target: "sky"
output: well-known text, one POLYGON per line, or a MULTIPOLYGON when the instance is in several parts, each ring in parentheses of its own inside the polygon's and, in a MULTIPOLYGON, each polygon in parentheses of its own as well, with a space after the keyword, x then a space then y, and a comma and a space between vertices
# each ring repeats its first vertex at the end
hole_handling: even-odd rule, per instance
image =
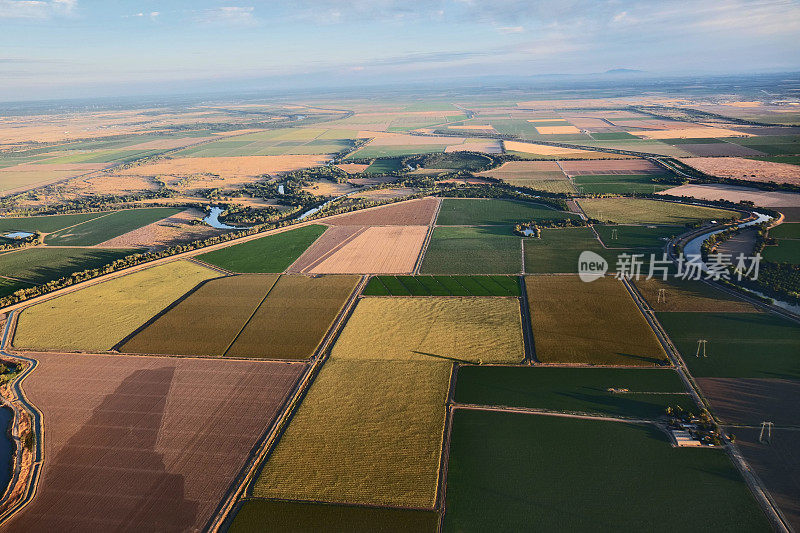
POLYGON ((800 0, 547 0, 304 0, 257 2, 253 0, 220 1, 204 0, 0 0, 0 100, 141 94, 212 89, 351 86, 428 81, 445 82, 480 76, 532 76, 554 74, 586 75, 623 67, 656 75, 711 74, 800 71, 800 0))

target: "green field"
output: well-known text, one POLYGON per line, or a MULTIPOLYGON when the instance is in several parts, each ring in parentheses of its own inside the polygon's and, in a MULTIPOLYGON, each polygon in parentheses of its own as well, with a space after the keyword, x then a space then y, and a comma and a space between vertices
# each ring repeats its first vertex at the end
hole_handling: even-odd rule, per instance
POLYGON ((273 359, 307 359, 311 357, 359 281, 359 277, 350 275, 330 275, 314 277, 299 275, 282 275, 266 297, 225 353, 227 357, 257 357, 273 359))
POLYGON ((575 214, 559 211, 540 205, 512 200, 496 199, 464 199, 444 198, 442 202, 436 224, 441 226, 456 225, 513 225, 517 223, 538 220, 545 220, 577 218, 575 214))
POLYGON ((179 208, 143 208, 112 212, 63 230, 53 233, 45 238, 46 244, 65 246, 89 246, 96 245, 113 238, 178 213, 184 210, 179 208))
POLYGON ((492 227, 435 227, 431 240, 425 254, 420 272, 427 274, 512 274, 519 273, 521 269, 521 238, 513 234, 510 226, 496 226, 492 227))
POLYGON ((760 151, 766 154, 775 156, 786 155, 795 155, 800 154, 800 135, 781 135, 777 136, 736 137, 724 139, 727 141, 756 150, 760 151))
POLYGON ((765 246, 762 252, 765 260, 776 262, 786 262, 794 264, 800 264, 800 223, 783 223, 769 230, 769 236, 777 240, 777 245, 765 246))
POLYGON ((38 284, 68 276, 75 272, 101 267, 135 252, 131 249, 100 249, 35 247, 7 253, 0 255, 0 275, 19 279, 32 284, 38 284))
POLYGON ((684 226, 624 225, 598 225, 593 227, 608 248, 632 248, 663 249, 670 238, 677 236, 687 231, 684 226))
POLYGON ((12 218, 0 218, 0 233, 12 232, 17 231, 50 233, 66 227, 99 217, 107 213, 81 213, 79 214, 55 215, 12 218))
POLYGON ((56 297, 27 308, 20 313, 13 341, 15 348, 69 351, 107 351, 176 299, 203 281, 218 276, 217 272, 188 261, 175 261, 129 274, 56 297))
POLYGON ((228 157, 327 154, 336 153, 351 148, 357 132, 350 130, 330 130, 306 128, 296 128, 292 129, 280 129, 257 132, 223 139, 197 146, 188 148, 171 155, 174 157, 228 157))
POLYGON ((367 296, 520 296, 520 286, 517 278, 508 276, 376 276, 372 277, 362 293, 367 296))
POLYGON ((386 159, 375 159, 364 171, 365 174, 380 174, 396 172, 402 169, 403 167, 401 158, 390 158, 386 159))
MULTIPOLYGON (((325 364, 256 481, 251 495, 256 497, 431 508, 435 504, 445 416, 445 408, 451 365, 438 360, 414 361, 385 361, 341 359, 332 356, 325 364)), ((383 346, 375 344, 370 349, 381 350, 383 346)))
POLYGON ((614 222, 622 224, 660 224, 673 225, 691 223, 710 220, 724 220, 739 216, 736 212, 727 210, 646 199, 622 198, 586 198, 578 200, 586 215, 597 220, 614 222))
POLYGON ((15 281, 3 278, 0 278, 0 298, 7 296, 12 294, 18 290, 26 288, 32 286, 28 283, 15 281))
POLYGON ((93 164, 112 163, 117 164, 124 163, 159 154, 165 151, 164 149, 130 150, 115 150, 104 150, 72 153, 65 155, 43 160, 36 161, 37 164, 69 164, 80 163, 93 164))
POLYGON ((452 152, 433 155, 426 158, 424 164, 424 168, 441 169, 464 170, 473 172, 484 170, 492 163, 492 159, 488 156, 464 152, 452 152))
POLYGON ((436 511, 401 509, 289 501, 249 499, 243 502, 228 530, 229 533, 254 533, 268 530, 286 532, 341 531, 368 533, 379 531, 384 533, 427 532, 434 533, 438 530, 439 516, 436 511))
POLYGON ((592 137, 596 140, 607 140, 611 141, 616 140, 632 140, 638 138, 627 132, 599 132, 597 133, 591 133, 591 137, 592 137))
POLYGON ((463 366, 458 369, 455 401, 464 404, 489 405, 535 408, 559 411, 654 419, 664 414, 666 407, 678 405, 689 412, 699 410, 685 389, 677 373, 667 369, 558 368, 550 367, 463 366), (610 392, 609 388, 629 390, 627 392, 610 392))
POLYGON ((248 273, 280 273, 290 266, 327 228, 321 225, 310 225, 270 235, 243 243, 208 252, 197 256, 198 259, 233 272, 248 273))
POLYGON ((672 448, 664 433, 652 426, 536 415, 455 410, 447 483, 444 531, 470 532, 475 531, 664 531, 771 531, 769 523, 724 450, 672 448))
POLYGON ((278 279, 278 275, 239 275, 219 278, 207 281, 173 305, 120 347, 120 352, 129 353, 211 356, 222 356, 269 292, 278 279))
POLYGON ((749 313, 760 312, 757 307, 725 292, 709 284, 694 280, 685 280, 674 277, 670 277, 666 280, 655 278, 648 280, 644 279, 634 280, 633 283, 652 309, 657 312, 742 312, 749 313), (659 300, 659 292, 663 289, 660 301, 659 300))
MULTIPOLYGON (((542 229, 540 238, 525 238, 524 244, 525 269, 527 273, 577 273, 580 253, 584 251, 592 251, 604 257, 608 262, 610 270, 614 271, 618 253, 629 253, 633 250, 607 250, 602 247, 591 228, 585 227, 575 227, 573 228, 560 228, 542 229)), ((643 250, 636 250, 638 254, 643 250)))
POLYGON ((451 298, 422 297, 418 298, 362 298, 331 351, 332 357, 343 359, 359 359, 462 362, 505 363, 520 363, 525 357, 522 336, 522 328, 519 302, 515 299, 479 298, 451 298))
POLYGON ((657 317, 680 352, 692 375, 698 377, 765 378, 788 379, 800 379, 800 325, 775 315, 766 313, 693 313, 665 312, 657 313, 657 317), (707 357, 696 357, 698 339, 705 339, 707 357))
POLYGON ((578 191, 587 194, 624 194, 647 193, 654 193, 665 190, 675 185, 659 183, 653 181, 653 175, 585 175, 573 177, 573 183, 578 191))
POLYGON ((530 310, 537 360, 546 363, 576 363, 606 365, 645 366, 667 364, 667 357, 656 336, 621 282, 611 277, 604 277, 588 283, 581 281, 578 276, 558 276, 539 275, 526 277, 526 287, 530 310))

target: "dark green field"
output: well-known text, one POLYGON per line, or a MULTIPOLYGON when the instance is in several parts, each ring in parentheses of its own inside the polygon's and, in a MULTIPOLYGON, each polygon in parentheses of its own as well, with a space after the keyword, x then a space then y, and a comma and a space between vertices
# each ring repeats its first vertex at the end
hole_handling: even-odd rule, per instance
POLYGON ((585 250, 593 251, 604 256, 609 255, 606 259, 610 259, 610 255, 603 249, 590 227, 577 227, 575 228, 543 229, 540 238, 528 238, 524 240, 525 264, 526 273, 576 273, 578 268, 578 259, 581 252, 585 250))
POLYGON ((119 211, 104 215, 64 230, 59 231, 47 236, 45 240, 46 244, 65 246, 92 246, 180 212, 184 209, 168 208, 144 208, 119 211))
POLYGON ((257 499, 249 499, 243 502, 228 531, 232 533, 252 533, 268 531, 297 533, 330 531, 403 533, 408 532, 436 532, 438 528, 439 514, 435 511, 385 508, 257 499))
POLYGON ((653 175, 586 175, 573 177, 573 183, 578 191, 587 194, 623 194, 646 193, 654 193, 665 190, 674 186, 674 185, 662 183, 657 183, 653 181, 653 175))
POLYGON ((0 278, 0 298, 7 296, 14 293, 16 291, 31 286, 31 284, 23 282, 20 282, 3 278, 0 278))
POLYGON ((97 268, 110 263, 119 258, 124 257, 136 251, 129 249, 96 249, 35 247, 0 255, 0 275, 20 279, 35 285, 63 277, 82 270, 97 268))
POLYGON ((773 156, 786 155, 795 155, 800 154, 800 136, 796 135, 779 135, 775 136, 737 137, 727 138, 724 140, 737 144, 751 148, 773 156))
POLYGON ((656 315, 679 350, 692 375, 696 377, 719 377, 800 379, 800 325, 769 313, 697 313, 663 312, 656 315), (696 357, 698 339, 706 339, 707 357, 696 357))
POLYGON ((787 164, 800 165, 800 156, 796 155, 780 155, 778 156, 747 157, 750 159, 787 164))
POLYGON ((663 249, 668 239, 686 232, 688 230, 683 226, 657 226, 651 225, 647 226, 617 225, 594 225, 595 229, 606 246, 610 248, 636 248, 663 249))
POLYGON ((66 227, 99 217, 106 213, 81 213, 79 214, 56 215, 13 218, 0 218, 0 233, 18 231, 50 233, 66 227))
POLYGON ((518 278, 509 276, 376 276, 371 279, 362 293, 367 296, 520 296, 521 292, 518 278))
POLYGON ((591 135, 594 139, 599 140, 624 140, 639 139, 631 134, 627 132, 602 132, 600 133, 592 133, 591 135))
POLYGON ((781 262, 786 262, 794 264, 800 264, 800 240, 794 239, 779 239, 777 246, 766 246, 762 252, 762 254, 766 260, 780 263, 781 262))
POLYGON ((559 411, 580 412, 653 419, 665 413, 665 407, 679 405, 687 411, 697 411, 697 407, 686 392, 676 371, 665 369, 569 368, 541 367, 461 366, 458 371, 455 402, 470 404, 538 408, 559 411), (626 389, 631 392, 609 392, 609 388, 626 389))
POLYGON ((220 267, 233 272, 246 273, 281 273, 292 264, 327 228, 321 225, 309 225, 292 230, 286 231, 199 255, 197 259, 220 267))
POLYGON ((423 261, 421 271, 426 274, 515 274, 521 270, 521 238, 514 235, 509 226, 497 226, 495 227, 436 227, 434 231, 423 261))
POLYGON ((372 162, 369 167, 366 168, 364 172, 368 174, 382 174, 401 170, 402 166, 402 158, 390 158, 388 159, 377 159, 372 162))
POLYGON ((769 524, 741 477, 723 450, 671 448, 664 433, 652 426, 535 415, 459 410, 454 415, 448 470, 444 532, 509 531, 664 531, 771 531, 769 524))
POLYGON ((769 230, 769 236, 778 239, 782 238, 795 239, 800 239, 800 223, 783 223, 769 230))
POLYGON ((509 225, 536 220, 576 218, 574 214, 556 210, 540 205, 512 200, 494 199, 462 199, 444 198, 442 203, 436 225, 509 225))
POLYGON ((487 156, 477 154, 462 152, 453 152, 449 153, 433 154, 425 158, 424 168, 476 171, 484 170, 492 163, 492 159, 487 156))

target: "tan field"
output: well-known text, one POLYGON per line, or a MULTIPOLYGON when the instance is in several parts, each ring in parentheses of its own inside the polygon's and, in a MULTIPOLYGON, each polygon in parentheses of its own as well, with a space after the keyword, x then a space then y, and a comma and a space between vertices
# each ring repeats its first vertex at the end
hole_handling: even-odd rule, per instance
POLYGON ((736 102, 732 102, 720 104, 723 105, 735 107, 742 108, 750 108, 759 107, 763 104, 761 102, 753 101, 740 101, 736 102))
POLYGON ((528 119, 528 122, 532 122, 533 123, 538 122, 544 120, 551 121, 566 122, 566 119, 558 117, 541 117, 543 118, 532 119, 528 119))
POLYGON ((44 185, 67 179, 74 176, 95 171, 92 169, 72 170, 50 170, 39 168, 44 165, 30 165, 22 170, 15 170, 23 165, 13 167, 9 167, 4 169, 0 169, 0 191, 9 192, 22 191, 44 185))
POLYGON ((145 176, 124 176, 100 174, 89 177, 84 177, 72 180, 64 185, 77 195, 83 195, 96 194, 100 195, 119 194, 123 194, 146 191, 153 191, 159 189, 153 180, 145 176))
POLYGON ((399 187, 397 188, 377 189, 353 194, 351 197, 356 198, 364 198, 382 200, 405 197, 416 193, 421 190, 408 187, 399 187))
POLYGON ((325 223, 331 225, 348 225, 357 226, 380 225, 427 225, 431 223, 436 212, 439 202, 438 198, 429 197, 425 198, 410 200, 336 216, 325 219, 325 223))
POLYGON ((484 141, 476 141, 474 142, 470 141, 460 144, 447 146, 445 150, 446 153, 462 151, 469 151, 489 153, 494 154, 498 154, 502 153, 502 148, 499 141, 488 140, 484 141))
POLYGON ((370 164, 344 163, 342 164, 338 164, 335 166, 350 174, 354 174, 362 172, 368 168, 370 164))
POLYGON ((679 196, 690 196, 698 199, 709 200, 725 200, 734 202, 751 201, 757 206, 770 207, 800 207, 800 194, 796 193, 776 191, 763 191, 745 187, 741 187, 722 184, 711 184, 699 185, 687 184, 662 191, 656 194, 679 196))
POLYGON ((750 137, 754 135, 730 129, 717 127, 689 127, 687 128, 645 131, 633 131, 632 134, 647 139, 665 139, 688 138, 704 138, 727 137, 750 137))
POLYGON ((215 137, 210 136, 208 137, 192 137, 186 138, 164 139, 149 141, 131 146, 126 149, 130 150, 151 150, 162 149, 166 150, 173 149, 182 148, 205 141, 215 139, 215 137))
POLYGON ((754 160, 737 157, 700 157, 698 158, 682 158, 682 162, 707 174, 719 177, 738 179, 757 182, 774 182, 800 185, 800 166, 788 164, 754 160))
POLYGON ((166 247, 181 241, 189 241, 205 238, 222 232, 204 225, 191 225, 190 221, 202 219, 205 214, 198 209, 188 209, 180 213, 118 236, 99 244, 98 247, 119 248, 152 247, 166 247))
POLYGON ((580 133, 579 129, 572 125, 566 125, 564 126, 539 126, 535 127, 538 133, 543 134, 569 134, 580 133))
POLYGON ((253 177, 265 174, 273 174, 321 165, 329 161, 329 156, 323 155, 286 155, 280 156, 213 157, 166 159, 124 170, 119 174, 128 175, 163 175, 186 176, 203 173, 215 174, 223 178, 253 177))
POLYGON ((610 174, 631 174, 660 173, 664 171, 649 161, 644 159, 629 158, 627 159, 610 159, 599 161, 561 161, 560 165, 564 172, 569 176, 586 175, 597 174, 601 175, 610 174))
POLYGON ((314 274, 333 273, 412 273, 428 230, 428 226, 381 226, 369 228, 309 271, 314 274))
POLYGON ((494 130, 493 126, 489 124, 483 125, 470 124, 468 125, 455 125, 449 126, 449 129, 478 130, 494 130))
POLYGON ((459 137, 435 136, 419 136, 399 134, 390 134, 376 137, 369 145, 374 146, 413 145, 443 145, 462 144, 466 139, 459 137))
POLYGON ((504 141, 505 151, 514 151, 527 153, 536 155, 549 156, 578 157, 606 157, 609 155, 589 150, 582 150, 544 145, 515 141, 504 141))

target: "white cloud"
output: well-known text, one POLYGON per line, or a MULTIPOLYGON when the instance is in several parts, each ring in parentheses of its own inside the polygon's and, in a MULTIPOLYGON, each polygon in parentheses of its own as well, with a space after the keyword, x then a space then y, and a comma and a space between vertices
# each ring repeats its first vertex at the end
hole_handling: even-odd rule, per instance
POLYGON ((73 13, 77 5, 77 0, 53 0, 49 1, 41 0, 0 0, 0 18, 48 19, 54 16, 69 16, 73 13))
POLYGON ((509 27, 498 27, 497 30, 499 33, 506 34, 518 34, 524 32, 524 26, 511 26, 509 27))
POLYGON ((202 10, 196 18, 196 21, 205 24, 232 26, 252 26, 257 25, 259 21, 254 15, 254 7, 234 6, 225 6, 212 9, 202 10))

